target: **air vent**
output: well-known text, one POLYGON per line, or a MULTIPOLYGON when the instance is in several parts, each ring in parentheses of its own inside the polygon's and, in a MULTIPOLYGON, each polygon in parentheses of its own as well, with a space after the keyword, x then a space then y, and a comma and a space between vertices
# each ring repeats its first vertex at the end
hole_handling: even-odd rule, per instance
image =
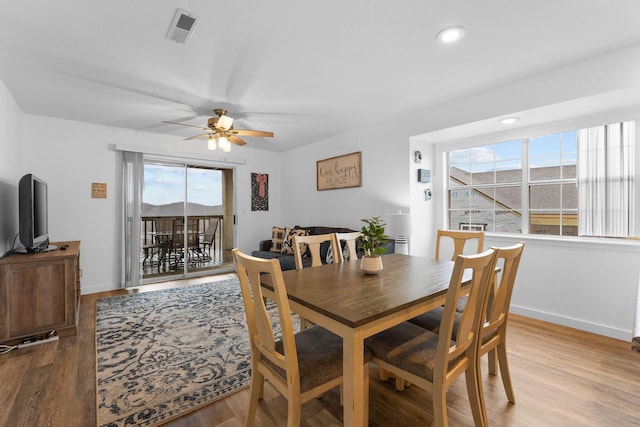
POLYGON ((198 19, 189 13, 183 10, 177 9, 170 26, 166 38, 185 45, 186 45, 192 35, 198 19))

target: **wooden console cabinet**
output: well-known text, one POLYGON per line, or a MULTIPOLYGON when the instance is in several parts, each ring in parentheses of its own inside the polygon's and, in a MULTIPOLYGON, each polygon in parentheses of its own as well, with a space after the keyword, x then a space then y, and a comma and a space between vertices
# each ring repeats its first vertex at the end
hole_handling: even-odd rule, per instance
POLYGON ((30 254, 12 254, 0 260, 0 342, 13 341, 54 331, 60 336, 76 334, 77 330, 81 289, 80 284, 80 241, 71 241, 67 242, 52 242, 58 249, 54 251, 30 254), (67 244, 66 250, 59 249, 67 244))

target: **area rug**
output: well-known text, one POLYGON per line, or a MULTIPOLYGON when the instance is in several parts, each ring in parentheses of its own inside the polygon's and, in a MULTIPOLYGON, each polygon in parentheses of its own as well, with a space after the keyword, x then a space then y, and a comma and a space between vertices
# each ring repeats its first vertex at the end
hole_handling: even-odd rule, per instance
POLYGON ((97 425, 113 427, 122 426, 156 426, 183 415, 246 387, 250 379, 250 350, 240 286, 236 278, 211 283, 129 295, 98 300, 96 307, 97 389, 97 425))

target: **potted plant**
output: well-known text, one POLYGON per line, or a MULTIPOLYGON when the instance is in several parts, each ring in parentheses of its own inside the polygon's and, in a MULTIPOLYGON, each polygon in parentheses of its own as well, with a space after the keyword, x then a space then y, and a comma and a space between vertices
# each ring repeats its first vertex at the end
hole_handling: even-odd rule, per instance
POLYGON ((361 236, 359 248, 364 251, 364 255, 361 261, 361 269, 368 274, 376 274, 383 269, 382 260, 380 256, 386 252, 386 248, 382 245, 386 243, 388 236, 384 234, 386 223, 378 216, 360 220, 365 223, 361 229, 361 236))

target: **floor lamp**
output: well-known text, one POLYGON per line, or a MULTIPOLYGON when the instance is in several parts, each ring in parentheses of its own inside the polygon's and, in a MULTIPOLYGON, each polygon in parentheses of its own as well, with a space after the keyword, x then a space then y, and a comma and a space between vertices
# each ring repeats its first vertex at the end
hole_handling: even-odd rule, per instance
POLYGON ((411 218, 410 214, 404 213, 388 214, 388 228, 389 226, 388 234, 390 237, 395 239, 395 243, 394 252, 400 254, 409 255, 409 238, 411 231, 411 218))

